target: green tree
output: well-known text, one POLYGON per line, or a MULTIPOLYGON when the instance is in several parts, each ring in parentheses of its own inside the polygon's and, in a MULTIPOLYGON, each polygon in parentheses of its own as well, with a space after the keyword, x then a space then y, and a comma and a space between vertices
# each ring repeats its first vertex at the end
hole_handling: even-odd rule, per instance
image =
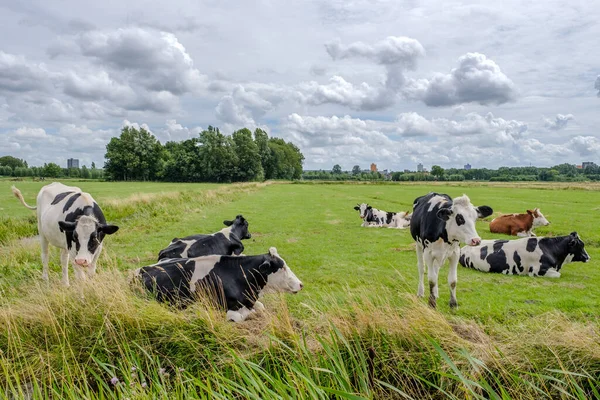
POLYGON ((236 167, 238 163, 231 137, 225 136, 216 128, 210 126, 201 133, 199 141, 200 145, 200 162, 204 180, 212 182, 231 182, 236 172, 236 167))
POLYGON ((342 173, 342 169, 340 165, 338 164, 337 164, 333 166, 332 173, 335 174, 340 174, 342 173))
POLYGON ((443 177, 444 173, 444 169, 437 165, 433 165, 431 171, 431 175, 439 179, 443 177))
POLYGON ((50 163, 46 164, 46 162, 43 167, 43 176, 45 177, 56 178, 62 175, 62 168, 58 165, 54 163, 50 163))
POLYGON ((114 180, 155 180, 160 177, 164 166, 166 155, 162 146, 158 140, 149 132, 143 128, 139 129, 128 126, 122 129, 120 137, 113 137, 106 146, 107 151, 105 155, 106 160, 105 167, 106 173, 114 180))
POLYGON ((91 168, 92 170, 96 169, 96 167, 95 162, 92 162, 91 164, 91 168))
POLYGON ((254 132, 254 140, 257 146, 264 174, 264 179, 273 179, 276 174, 276 167, 272 159, 273 156, 271 148, 269 146, 269 139, 268 135, 263 129, 257 128, 254 132))
POLYGON ((264 171, 262 165, 258 146, 253 139, 252 132, 246 128, 233 132, 232 137, 234 145, 234 150, 237 157, 237 163, 235 173, 232 180, 239 181, 262 181, 264 178, 264 171))
POLYGON ((12 168, 12 169, 19 168, 26 168, 28 167, 27 162, 21 159, 16 158, 12 156, 2 156, 4 157, 0 157, 0 166, 8 166, 12 168))
POLYGON ((359 175, 361 173, 361 169, 359 165, 355 165, 352 169, 352 174, 355 175, 359 175))
POLYGON ((84 165, 80 168, 80 174, 81 178, 85 179, 89 179, 91 176, 91 174, 88 168, 84 165))

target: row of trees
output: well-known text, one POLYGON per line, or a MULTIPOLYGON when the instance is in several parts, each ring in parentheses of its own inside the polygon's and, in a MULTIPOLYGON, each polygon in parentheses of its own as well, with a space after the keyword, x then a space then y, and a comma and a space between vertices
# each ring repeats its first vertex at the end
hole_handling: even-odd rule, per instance
POLYGON ((236 131, 230 136, 222 134, 219 129, 210 126, 199 134, 199 137, 177 142, 167 142, 164 146, 147 129, 128 126, 123 128, 119 137, 113 137, 107 145, 106 162, 104 169, 107 179, 118 180, 154 180, 185 182, 226 182, 259 181, 266 179, 301 179, 304 157, 297 146, 278 138, 269 138, 265 130, 257 129, 253 132, 246 128, 236 131))
POLYGON ((99 179, 103 178, 103 170, 97 168, 93 162, 91 168, 86 167, 85 165, 80 168, 63 168, 54 163, 46 163, 40 167, 29 167, 26 161, 10 156, 0 157, 0 176, 11 177, 26 177, 49 178, 61 178, 65 177, 89 179, 99 179))

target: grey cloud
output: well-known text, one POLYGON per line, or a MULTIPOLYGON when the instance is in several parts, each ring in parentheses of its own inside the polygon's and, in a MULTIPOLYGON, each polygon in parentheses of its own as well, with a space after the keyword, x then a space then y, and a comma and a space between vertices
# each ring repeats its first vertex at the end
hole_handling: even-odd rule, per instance
POLYGON ((425 55, 425 51, 422 45, 417 40, 406 37, 398 37, 390 36, 379 42, 372 44, 368 44, 361 42, 352 43, 348 45, 344 45, 339 41, 335 41, 325 44, 328 54, 335 60, 363 57, 382 65, 400 65, 411 69, 415 67, 417 59, 425 55))
POLYGON ((215 109, 217 118, 224 122, 232 125, 236 125, 241 127, 250 125, 251 126, 255 125, 255 122, 250 115, 249 111, 242 105, 237 104, 233 97, 228 95, 229 96, 224 96, 215 109))
POLYGON ((422 100, 426 105, 435 107, 456 105, 466 103, 475 103, 483 105, 498 104, 515 101, 518 95, 516 85, 505 75, 494 61, 479 53, 468 53, 458 59, 459 65, 448 74, 437 74, 431 79, 422 79, 410 81, 406 86, 403 93, 405 97, 411 100, 422 100))
POLYGON ((45 68, 44 64, 35 64, 27 61, 24 56, 13 55, 0 51, 0 92, 27 92, 39 90, 45 90, 49 88, 50 82, 50 74, 45 68))
POLYGON ((598 97, 600 97, 600 74, 596 79, 594 87, 597 91, 598 89, 598 97))
POLYGON ((573 115, 571 114, 564 115, 562 114, 557 114, 556 118, 553 120, 546 118, 544 120, 544 125, 547 129, 552 130, 560 130, 566 127, 569 121, 573 120, 575 119, 573 115))
POLYGON ((600 156, 600 141, 598 138, 591 136, 576 136, 569 141, 568 146, 582 156, 600 156))

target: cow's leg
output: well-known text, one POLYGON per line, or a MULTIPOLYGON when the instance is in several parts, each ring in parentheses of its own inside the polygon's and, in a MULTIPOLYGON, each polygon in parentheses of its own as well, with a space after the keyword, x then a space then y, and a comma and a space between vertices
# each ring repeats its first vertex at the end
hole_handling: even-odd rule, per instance
POLYGON ((516 232, 516 236, 521 237, 529 237, 530 235, 528 231, 519 231, 521 232, 516 232))
POLYGON ((417 241, 416 245, 417 263, 419 276, 418 291, 417 296, 420 297, 424 297, 424 273, 423 250, 424 252, 423 246, 419 243, 417 241))
POLYGON ((228 310, 226 316, 227 320, 230 321, 228 320, 238 323, 243 321, 254 311, 244 307, 242 307, 236 311, 232 310, 228 310))
POLYGON ((458 304, 457 303, 456 294, 457 274, 457 270, 458 262, 460 254, 460 249, 457 245, 456 247, 448 257, 449 263, 448 283, 450 288, 450 299, 449 304, 450 308, 456 308, 458 304))
POLYGON ((41 233, 40 235, 41 251, 41 255, 43 268, 42 279, 46 281, 50 280, 49 279, 49 271, 48 273, 49 267, 48 268, 49 260, 49 245, 47 240, 41 233))
POLYGON ((84 272, 84 268, 74 263, 73 264, 76 279, 81 280, 86 280, 86 273, 84 272))
POLYGON ((67 249, 61 248, 60 251, 60 256, 62 272, 62 278, 61 282, 64 286, 68 287, 70 285, 69 280, 68 272, 69 270, 69 253, 67 249))
POLYGON ((253 309, 260 312, 265 310, 265 307, 263 303, 259 301, 256 301, 254 305, 253 309))
POLYGON ((553 278, 558 278, 561 276, 560 272, 559 272, 553 268, 551 268, 547 270, 544 276, 546 277, 553 278))
POLYGON ((439 297, 438 288, 438 277, 440 266, 440 261, 433 257, 430 251, 424 254, 424 261, 428 268, 428 278, 430 290, 429 304, 432 308, 436 308, 437 302, 437 298, 439 297))

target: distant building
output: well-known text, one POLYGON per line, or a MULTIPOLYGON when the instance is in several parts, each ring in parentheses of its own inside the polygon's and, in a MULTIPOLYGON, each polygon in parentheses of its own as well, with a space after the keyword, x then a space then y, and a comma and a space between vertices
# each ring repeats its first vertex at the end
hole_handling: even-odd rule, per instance
POLYGON ((464 165, 464 170, 471 170, 472 166, 468 163, 464 165))
POLYGON ((371 172, 377 172, 377 165, 374 163, 372 163, 370 167, 371 172))
POLYGON ((79 168, 79 161, 80 160, 71 158, 67 160, 67 168, 79 168))
POLYGON ((576 165, 577 170, 578 169, 582 169, 584 167, 581 165, 576 165))
POLYGON ((588 167, 597 167, 597 165, 593 162, 582 162, 582 168, 584 169, 588 167))
POLYGON ((420 162, 417 166, 417 172, 424 172, 423 164, 421 163, 420 162))

